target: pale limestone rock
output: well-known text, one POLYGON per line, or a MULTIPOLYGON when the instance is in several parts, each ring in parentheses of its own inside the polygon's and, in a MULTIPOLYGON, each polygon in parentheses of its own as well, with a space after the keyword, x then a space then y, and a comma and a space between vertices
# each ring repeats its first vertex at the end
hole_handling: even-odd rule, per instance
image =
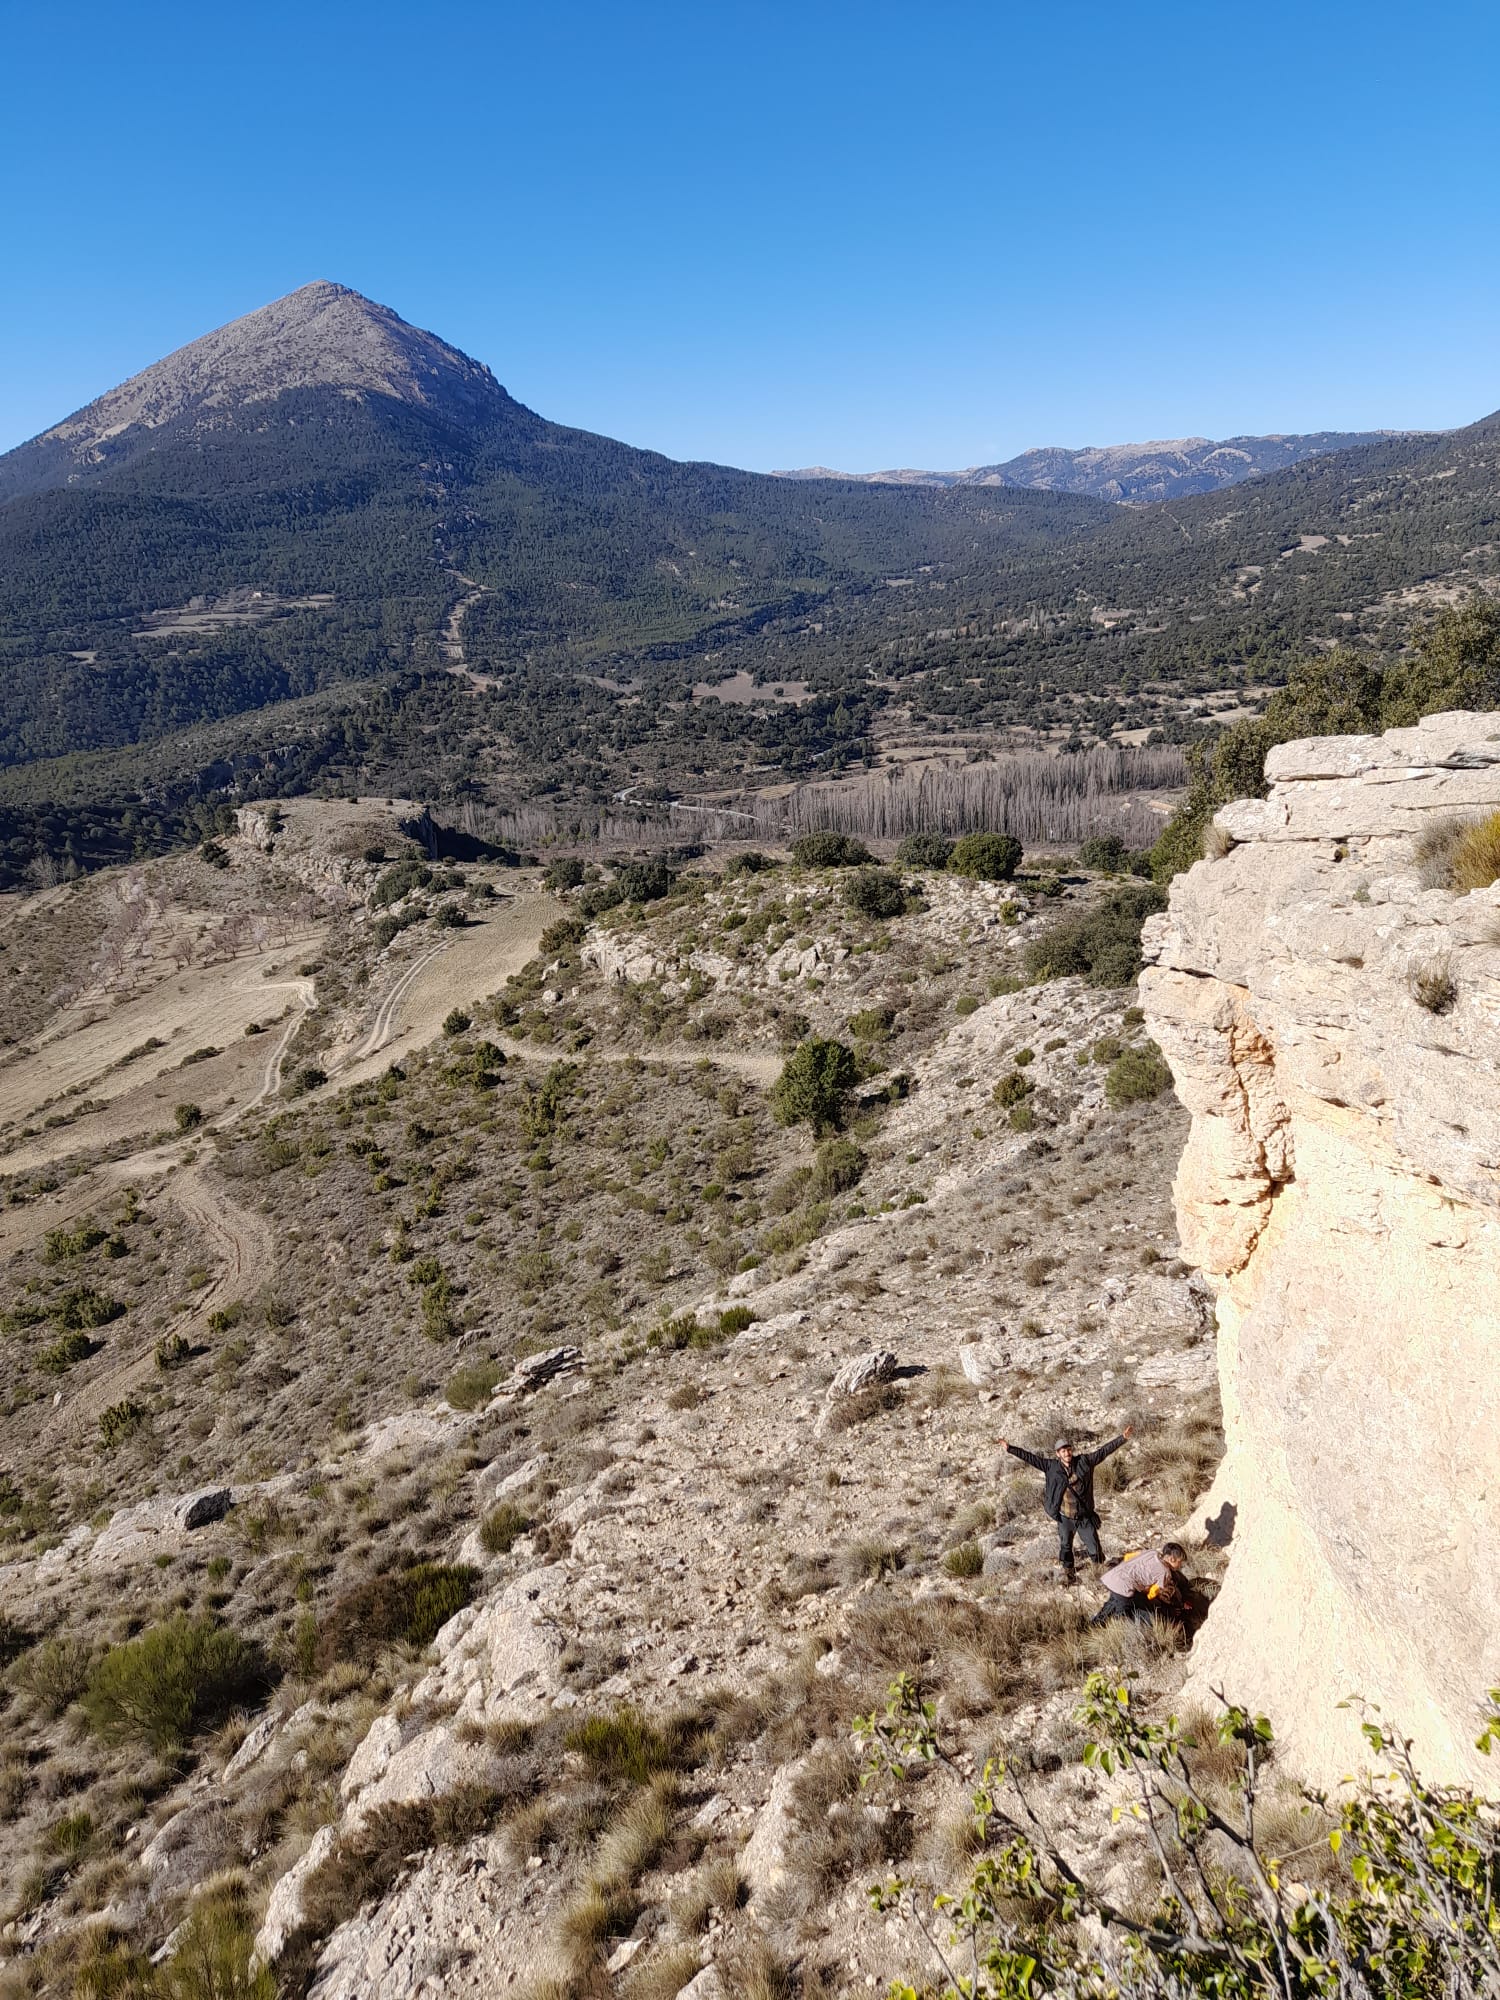
POLYGON ((795 1832, 792 1810, 793 1792, 807 1760, 799 1759, 777 1770, 768 1798, 757 1819, 755 1827, 741 1854, 739 1865, 752 1899, 768 1895, 786 1879, 788 1871, 788 1850, 795 1832))
POLYGON ((966 1379, 976 1387, 987 1388, 996 1386, 1002 1381, 1011 1363, 1010 1352, 991 1340, 977 1340, 960 1345, 958 1352, 961 1369, 966 1379))
POLYGON ((151 1559, 179 1541, 183 1535, 222 1519, 229 1509, 232 1496, 230 1487, 206 1488, 181 1496, 165 1496, 147 1500, 116 1513, 89 1547, 86 1560, 90 1568, 106 1569, 124 1563, 151 1559))
POLYGON ((254 1945, 255 1956, 262 1963, 273 1964, 302 1920, 302 1893, 305 1882, 332 1850, 336 1837, 336 1827, 326 1824, 318 1830, 305 1853, 275 1884, 269 1896, 264 1917, 254 1945))
POLYGON ((549 1565, 522 1574, 485 1604, 459 1640, 417 1685, 412 1698, 417 1706, 459 1702, 462 1717, 490 1720, 529 1717, 550 1701, 563 1687, 561 1661, 568 1640, 558 1618, 567 1590, 567 1576, 560 1565, 549 1565))
POLYGON ((1215 1287, 1228 1454, 1202 1513, 1230 1501, 1237 1515, 1227 1582, 1195 1647, 1194 1682, 1266 1711, 1304 1772, 1332 1781, 1360 1755, 1355 1716, 1336 1704, 1358 1692, 1414 1738, 1419 1764, 1433 1776, 1479 1780, 1485 1771, 1473 1747, 1478 1697, 1500 1679, 1500 1576, 1490 1558, 1500 1461, 1500 888, 1457 895, 1420 885, 1412 838, 1436 817, 1500 809, 1500 717, 1447 715, 1378 737, 1317 739, 1271 752, 1271 799, 1225 809, 1218 823, 1239 844, 1176 880, 1169 911, 1148 924, 1144 1005, 1194 1123, 1175 1183, 1183 1252, 1215 1287), (1439 1016, 1412 997, 1412 972, 1440 960, 1450 966, 1458 1001, 1439 1016))

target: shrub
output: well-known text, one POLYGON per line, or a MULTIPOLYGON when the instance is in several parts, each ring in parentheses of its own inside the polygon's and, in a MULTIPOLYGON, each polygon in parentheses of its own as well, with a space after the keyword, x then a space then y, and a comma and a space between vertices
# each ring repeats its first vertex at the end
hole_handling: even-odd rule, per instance
POLYGON ((846 834, 825 830, 806 834, 792 843, 791 852, 794 860, 799 866, 826 868, 865 866, 873 863, 874 857, 862 842, 846 834))
POLYGON ((868 1167, 868 1156, 855 1142, 845 1136, 826 1139, 819 1147, 815 1158, 809 1190, 815 1200, 825 1201, 851 1190, 857 1185, 868 1167))
POLYGON ((979 999, 976 995, 966 993, 958 996, 954 1003, 955 1014, 961 1018, 966 1018, 976 1012, 981 1004, 979 999))
POLYGON ((1010 1109, 1021 1104, 1031 1093, 1035 1087, 1031 1079, 1018 1070, 1014 1070, 995 1084, 991 1099, 1000 1109, 1010 1109))
MULTIPOLYGON (((1479 1996, 1500 1991, 1500 1938, 1493 1913, 1500 1845, 1495 1803, 1470 1791, 1428 1784, 1414 1763, 1409 1742, 1368 1709, 1361 1729, 1379 1776, 1347 1780, 1337 1801, 1305 1793, 1312 1811, 1279 1812, 1272 1790, 1277 1763, 1270 1721, 1227 1703, 1214 1718, 1152 1721, 1126 1675, 1093 1672, 1075 1715, 1085 1734, 1084 1764, 1129 1790, 1143 1819, 1174 1834, 1156 1843, 1156 1864, 1128 1914, 1070 1861, 1023 1793, 1018 1802, 988 1784, 974 1795, 974 1869, 956 1895, 898 1879, 871 1891, 874 1905, 910 1927, 912 1944, 930 1953, 933 1978, 891 1992, 977 2000, 1034 1992, 1030 1977, 1039 1962, 1055 1969, 1044 1989, 1059 2000, 1108 1992, 1122 2000, 1203 2000, 1232 1993, 1253 2000, 1296 1994, 1332 2000, 1428 2000, 1428 1995, 1479 1996), (1224 1893, 1229 1883, 1255 1883, 1255 1892, 1224 1893), (973 1980, 953 1975, 954 1963, 976 1969, 973 1980)), ((899 1779, 937 1758, 953 1766, 931 1703, 910 1673, 892 1685, 884 1713, 854 1719, 855 1734, 869 1749, 865 1783, 887 1773, 899 1779)), ((1500 1690, 1491 1690, 1477 1747, 1487 1755, 1500 1737, 1500 1690)))
POLYGON ((106 1653, 91 1672, 81 1703, 91 1729, 106 1742, 135 1741, 162 1755, 182 1748, 200 1731, 224 1719, 234 1707, 258 1702, 270 1686, 267 1665, 258 1646, 208 1617, 192 1619, 181 1614, 106 1653))
POLYGON ((447 1014, 442 1024, 442 1030, 445 1036, 452 1038, 464 1035, 472 1025, 472 1017, 461 1008, 455 1007, 447 1014))
POLYGON ((901 916, 907 907, 906 891, 898 877, 883 868, 860 867, 852 874, 844 885, 844 897, 849 906, 859 914, 874 920, 884 920, 901 916))
POLYGON ((371 896, 372 903, 376 909, 384 909, 416 890, 428 887, 432 881, 432 871, 417 858, 411 857, 395 865, 378 878, 371 896))
POLYGON ((894 1020, 894 1011, 889 1005, 878 1005, 859 1010, 848 1018, 847 1028, 857 1041, 883 1041, 889 1037, 894 1020))
POLYGON ((443 902, 434 912, 434 921, 439 927, 454 928, 467 927, 468 919, 461 907, 454 902, 443 902))
POLYGON ((545 928, 539 940, 538 953, 545 958, 553 958, 563 954, 582 941, 587 932, 587 924, 577 917, 565 917, 557 920, 545 928))
POLYGON ((153 2000, 276 2000, 279 1985, 271 1970, 254 1957, 255 1925, 247 1905, 245 1886, 238 1882, 209 1889, 174 1935, 172 1954, 159 1969, 150 1990, 153 2000))
POLYGON ((425 1648, 443 1624, 471 1601, 480 1573, 470 1566, 424 1563, 375 1576, 341 1596, 333 1605, 320 1631, 316 1663, 321 1671, 340 1660, 369 1665, 383 1647, 397 1642, 425 1648))
POLYGON ((287 1081, 283 1088, 286 1096, 294 1098, 308 1094, 322 1087, 328 1080, 326 1072, 316 1064, 308 1063, 300 1066, 287 1081))
POLYGON ((451 1408, 467 1412, 480 1408, 488 1402, 504 1372, 501 1363, 486 1359, 467 1364, 456 1371, 445 1386, 445 1399, 451 1408))
POLYGON ((54 1265, 74 1256, 82 1255, 108 1240, 106 1231, 95 1224, 90 1219, 81 1223, 74 1229, 58 1228, 47 1232, 44 1241, 44 1263, 54 1265))
POLYGON ((504 1555, 509 1553, 516 1540, 532 1527, 531 1517, 513 1504, 507 1501, 501 1503, 485 1516, 480 1529, 481 1545, 491 1554, 504 1555))
POLYGON ((1082 866, 1094 871, 1112 875, 1122 872, 1127 865, 1128 851, 1124 840, 1116 834, 1092 835, 1080 843, 1079 860, 1082 866))
POLYGON ((1135 983, 1142 967, 1140 933, 1146 917, 1166 907, 1165 892, 1153 885, 1130 883, 1113 888, 1092 909, 1053 924, 1027 947, 1027 966, 1033 977, 1046 980, 1075 975, 1094 987, 1121 987, 1135 983))
POLYGON ((1410 979, 1410 991, 1415 1002, 1434 1015, 1444 1015, 1452 1011, 1457 1002, 1458 991, 1449 960, 1445 957, 1436 959, 1414 969, 1410 979))
POLYGON ((182 1334, 174 1334, 158 1340, 154 1355, 156 1368, 162 1372, 172 1372, 184 1366, 192 1357, 191 1343, 182 1334))
POLYGON ((197 1103, 183 1102, 174 1106, 174 1118, 177 1131, 184 1134, 193 1130, 204 1122, 204 1112, 197 1103))
POLYGON ((61 1374, 77 1362, 87 1358, 94 1350, 94 1344, 86 1333, 75 1331, 66 1334, 40 1352, 38 1359, 39 1365, 48 1373, 61 1374))
POLYGON ((670 892, 675 878, 664 861, 654 860, 626 863, 616 869, 615 884, 622 893, 622 899, 640 904, 661 899, 670 892))
POLYGON ((93 1661, 93 1651, 87 1640, 80 1636, 61 1635, 46 1639, 22 1655, 10 1671, 11 1684, 45 1713, 53 1717, 60 1716, 81 1694, 88 1683, 93 1661))
POLYGON ((1023 858, 1022 843, 1010 834, 978 833, 964 836, 955 843, 947 864, 948 871, 972 879, 988 881, 1008 881, 1013 877, 1023 858))
POLYGON ((1131 1103, 1153 1100, 1172 1086, 1172 1074, 1156 1045, 1149 1043, 1126 1049, 1111 1063, 1105 1078, 1106 1099, 1112 1108, 1119 1109, 1131 1103))
POLYGON ((897 849, 896 860, 901 865, 914 868, 937 870, 946 869, 955 844, 949 837, 939 833, 926 832, 910 834, 903 839, 897 849))
POLYGON ((1496 812, 1466 829, 1454 848, 1450 865, 1450 875, 1453 887, 1463 893, 1487 887, 1500 879, 1500 812, 1496 812))
POLYGON ((555 892, 572 890, 582 885, 585 877, 585 865, 579 857, 567 856, 554 860, 543 875, 544 885, 555 892))
POLYGON ((788 1126, 807 1121, 818 1136, 842 1123, 845 1100, 857 1081, 858 1071, 853 1051, 841 1041, 810 1036, 799 1044, 788 1059, 772 1091, 772 1109, 779 1123, 788 1126))
POLYGON ((127 1309, 122 1302, 92 1287, 75 1287, 66 1292, 52 1309, 52 1318, 63 1331, 91 1330, 104 1326, 121 1317, 127 1309))
POLYGON ((731 857, 724 867, 725 880, 732 880, 742 876, 758 874, 774 868, 777 864, 768 856, 755 850, 748 850, 731 857))
POLYGON ((146 1420, 146 1409, 132 1398, 127 1397, 106 1409, 100 1416, 99 1429, 101 1440, 106 1449, 113 1449, 140 1430, 146 1420))
POLYGON ((718 1316, 718 1331, 725 1337, 732 1337, 746 1330, 755 1323, 755 1313, 746 1305, 736 1305, 724 1309, 718 1316))

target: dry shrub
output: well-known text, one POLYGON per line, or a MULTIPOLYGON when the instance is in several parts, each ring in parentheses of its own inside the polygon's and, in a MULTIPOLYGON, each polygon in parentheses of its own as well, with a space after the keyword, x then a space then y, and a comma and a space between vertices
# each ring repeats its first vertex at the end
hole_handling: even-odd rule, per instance
POLYGON ((1410 992, 1415 1002, 1429 1012, 1441 1016, 1452 1011, 1457 1001, 1458 991, 1450 960, 1445 956, 1440 956, 1413 968, 1410 977, 1410 992))
POLYGON ((319 1634, 315 1663, 321 1671, 341 1660, 371 1664, 382 1647, 397 1642, 425 1648, 445 1622, 470 1602, 481 1572, 466 1565, 418 1564, 379 1575, 347 1592, 333 1605, 319 1634))
POLYGON ((847 1430, 878 1414, 900 1408, 904 1394, 895 1382, 871 1385, 853 1395, 839 1399, 829 1411, 825 1427, 828 1432, 836 1434, 847 1430))
POLYGON ((879 1871, 882 1864, 906 1853, 910 1843, 911 1815, 866 1805, 860 1789, 860 1765, 846 1741, 821 1743, 814 1749, 794 1783, 790 1805, 794 1833, 788 1857, 788 1879, 776 1898, 779 1914, 800 1916, 826 1905, 857 1872, 879 1871))
POLYGON ((1461 894, 1491 886, 1500 876, 1500 812, 1496 812, 1465 829, 1453 849, 1450 862, 1451 886, 1461 894))
POLYGON ((694 1947, 682 1945, 655 1950, 635 1961, 621 1990, 624 2000, 672 2000, 700 1971, 698 1952, 694 1947))
POLYGON ((671 1902, 671 1916, 676 1929, 685 1937, 699 1936, 716 1914, 725 1918, 743 1906, 748 1897, 748 1889, 735 1857, 723 1857, 706 1865, 671 1902))
POLYGON ((433 1847, 459 1845, 489 1830, 505 1802, 501 1794, 487 1787, 470 1784, 426 1802, 379 1805, 343 1837, 308 1878, 303 1891, 303 1928, 324 1937, 366 1903, 383 1897, 393 1887, 413 1858, 433 1847))

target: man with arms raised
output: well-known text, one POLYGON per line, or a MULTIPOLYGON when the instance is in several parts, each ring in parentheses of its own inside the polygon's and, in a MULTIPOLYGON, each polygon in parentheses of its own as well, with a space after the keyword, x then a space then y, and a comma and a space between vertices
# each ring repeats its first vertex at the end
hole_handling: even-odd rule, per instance
POLYGON ((1100 1565, 1104 1560, 1098 1537, 1099 1520, 1094 1497, 1094 1471, 1101 1462, 1123 1446, 1133 1433, 1133 1426, 1127 1425, 1122 1433, 1090 1453, 1075 1453, 1069 1439, 1058 1439, 1051 1456, 1030 1451, 1001 1439, 1001 1448, 1044 1475, 1043 1511, 1058 1525, 1059 1557, 1065 1585, 1075 1582, 1074 1537, 1087 1558, 1100 1565))

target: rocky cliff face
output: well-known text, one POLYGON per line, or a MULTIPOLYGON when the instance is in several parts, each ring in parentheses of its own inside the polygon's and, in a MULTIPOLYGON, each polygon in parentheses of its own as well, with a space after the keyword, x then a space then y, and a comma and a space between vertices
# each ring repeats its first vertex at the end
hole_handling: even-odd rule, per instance
POLYGON ((1178 879, 1168 912, 1147 929, 1146 1013, 1194 1122, 1174 1187, 1184 1248, 1215 1284, 1228 1453, 1208 1506, 1236 1509, 1229 1578, 1198 1644, 1197 1681, 1269 1712, 1305 1772, 1335 1780, 1357 1755, 1356 1716, 1335 1706, 1353 1693, 1374 1701, 1411 1736, 1432 1775, 1477 1776, 1476 1697, 1500 1678, 1500 1588, 1493 1521, 1500 1496, 1500 884, 1463 895, 1424 884, 1416 842, 1445 819, 1479 817, 1500 808, 1500 716, 1448 714, 1382 736, 1309 739, 1272 751, 1270 798, 1232 804, 1215 821, 1225 852, 1178 879))

